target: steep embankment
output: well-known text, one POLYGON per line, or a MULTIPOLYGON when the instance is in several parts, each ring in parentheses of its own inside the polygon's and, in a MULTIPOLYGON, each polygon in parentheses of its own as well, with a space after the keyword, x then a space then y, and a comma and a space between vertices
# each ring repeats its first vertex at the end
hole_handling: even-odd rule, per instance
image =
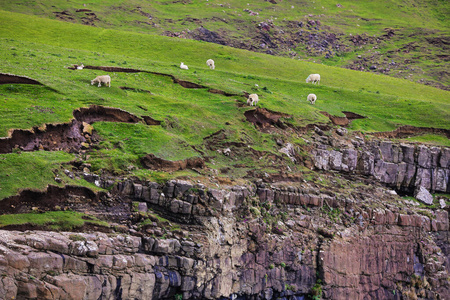
MULTIPOLYGON (((444 149, 366 140, 358 136, 352 138, 341 130, 329 135, 316 127, 312 153, 313 162, 319 169, 343 171, 343 175, 324 172, 313 173, 319 177, 311 181, 286 174, 286 178, 267 178, 272 184, 259 180, 252 185, 215 188, 180 180, 163 183, 126 179, 115 185, 112 177, 89 174, 81 164, 73 176, 81 176, 101 187, 110 187, 109 193, 96 193, 73 187, 58 188, 52 187, 41 193, 24 192, 1 201, 2 211, 18 211, 87 210, 95 217, 107 216, 118 225, 111 227, 87 225, 77 229, 80 233, 48 233, 1 231, 4 275, 0 288, 4 295, 26 299, 126 299, 130 298, 143 299, 215 299, 224 298, 241 299, 285 297, 289 299, 306 296, 330 299, 362 299, 366 298, 389 299, 395 297, 448 298, 449 249, 448 244, 449 223, 448 210, 417 208, 416 200, 404 200, 379 183, 386 183, 400 189, 411 189, 415 186, 422 186, 436 190, 448 189, 448 176, 435 178, 433 174, 449 173, 450 151, 444 149), (340 143, 343 155, 319 155, 326 145, 340 143), (81 233, 93 229, 93 233, 81 233)), ((9 230, 46 228, 30 224, 8 226, 9 230)))

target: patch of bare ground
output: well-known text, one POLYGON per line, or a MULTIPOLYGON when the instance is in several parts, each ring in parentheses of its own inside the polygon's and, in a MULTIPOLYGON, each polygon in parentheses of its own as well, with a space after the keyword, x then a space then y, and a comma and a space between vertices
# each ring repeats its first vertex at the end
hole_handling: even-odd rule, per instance
POLYGON ((35 80, 25 76, 20 76, 12 74, 4 73, 0 73, 0 84, 26 84, 43 85, 43 84, 35 80))
POLYGON ((155 120, 148 116, 143 117, 144 120, 121 109, 93 105, 88 108, 82 108, 78 109, 73 112, 74 118, 71 122, 60 124, 46 124, 40 127, 36 126, 29 130, 11 130, 8 138, 0 138, 0 153, 11 153, 15 148, 24 151, 38 151, 36 150, 77 152, 84 147, 89 147, 89 144, 96 142, 96 139, 92 133, 92 131, 87 125, 100 121, 115 122, 136 123, 142 121, 149 125, 159 125, 160 121, 155 120))
POLYGON ((53 12, 53 13, 57 19, 62 20, 60 21, 64 21, 73 22, 75 20, 75 16, 68 11, 66 10, 58 12, 53 12))
POLYGON ((363 116, 352 112, 344 111, 343 112, 345 115, 345 117, 335 116, 332 115, 327 112, 323 111, 319 112, 329 118, 334 125, 345 126, 349 125, 352 120, 359 119, 364 119, 365 117, 363 116))
POLYGON ((97 105, 92 105, 88 108, 81 108, 73 112, 75 119, 81 122, 85 122, 90 124, 101 121, 112 122, 139 123, 140 118, 123 110, 115 108, 99 106, 97 105))
POLYGON ((450 130, 437 128, 418 127, 406 125, 400 127, 393 131, 385 132, 380 132, 370 133, 373 135, 377 137, 386 138, 403 138, 425 134, 442 134, 446 136, 446 137, 450 139, 450 130))
MULTIPOLYGON (((80 212, 84 212, 88 211, 90 215, 96 216, 100 219, 107 217, 109 221, 119 222, 128 220, 130 213, 130 203, 121 199, 109 198, 105 192, 95 192, 90 189, 85 187, 68 185, 63 187, 49 185, 46 190, 42 191, 30 190, 22 190, 20 194, 0 200, 0 214, 15 214, 35 212, 42 212, 60 210, 71 210, 80 212)), ((97 226, 88 224, 85 226, 97 226)), ((22 225, 25 226, 33 226, 31 225, 22 225)))
POLYGON ((149 116, 144 116, 142 117, 144 121, 147 125, 160 125, 161 123, 161 121, 157 120, 154 119, 149 116))
POLYGON ((271 127, 277 127, 283 129, 287 127, 280 119, 283 118, 289 118, 293 116, 286 114, 278 112, 271 111, 263 108, 257 108, 254 110, 250 110, 245 112, 244 114, 247 120, 252 123, 256 126, 262 131, 267 131, 271 127))
POLYGON ((153 154, 148 154, 142 158, 141 157, 141 162, 144 167, 152 170, 156 170, 170 172, 187 169, 200 169, 204 168, 205 164, 203 159, 199 157, 189 158, 182 160, 173 161, 167 160, 157 157, 153 154))

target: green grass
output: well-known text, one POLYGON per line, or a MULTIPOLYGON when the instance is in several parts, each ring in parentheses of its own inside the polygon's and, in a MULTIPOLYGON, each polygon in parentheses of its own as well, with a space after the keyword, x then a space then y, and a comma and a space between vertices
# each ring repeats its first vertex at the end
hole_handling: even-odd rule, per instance
POLYGON ((447 137, 442 135, 429 134, 426 134, 422 135, 405 139, 406 141, 413 142, 417 142, 432 145, 450 147, 450 141, 447 137))
MULTIPOLYGON (((92 171, 99 172, 103 169, 119 174, 127 174, 130 166, 138 167, 132 171, 138 176, 162 181, 173 176, 194 176, 187 171, 172 174, 143 170, 139 162, 145 154, 152 153, 165 159, 176 160, 202 155, 199 150, 209 157, 208 167, 216 169, 230 167, 234 170, 226 176, 242 179, 250 169, 260 173, 277 171, 277 165, 271 166, 272 158, 281 156, 272 135, 262 133, 245 120, 244 112, 250 108, 237 105, 246 101, 242 96, 229 97, 208 93, 206 89, 186 89, 164 76, 147 73, 111 73, 112 88, 91 86, 90 80, 105 72, 88 69, 73 71, 65 68, 73 64, 123 67, 170 74, 178 78, 240 95, 245 91, 259 93, 261 107, 291 115, 283 120, 293 127, 316 123, 330 123, 319 111, 342 116, 342 111, 351 111, 367 118, 353 121, 350 129, 368 132, 392 130, 402 125, 450 129, 450 92, 400 79, 245 51, 219 45, 187 40, 119 30, 120 26, 112 24, 112 29, 97 28, 4 11, 0 11, 0 58, 2 62, 0 72, 28 76, 40 82, 45 86, 15 85, 0 85, 0 113, 2 117, 0 136, 6 137, 9 131, 16 128, 25 129, 49 123, 65 123, 71 120, 73 110, 94 104, 120 108, 140 117, 149 116, 162 122, 161 126, 122 123, 98 122, 93 125, 100 139, 87 162, 92 165, 92 171), (217 149, 207 149, 204 138, 222 129, 227 136, 214 147, 220 147, 226 142, 244 143, 263 153, 261 161, 248 155, 229 157, 218 154, 217 149), (309 73, 319 73, 323 76, 319 87, 304 82, 309 73), (306 97, 311 91, 319 97, 314 107, 306 102, 306 97), (207 57, 216 60, 216 71, 209 70, 205 63, 207 57), (152 93, 121 90, 119 85, 144 90, 152 93), (189 66, 189 70, 182 70, 178 67, 181 60, 189 66), (247 166, 235 168, 235 164, 247 166)), ((63 164, 73 159, 73 155, 60 152, 23 152, 0 155, 0 199, 15 194, 22 188, 42 189, 54 180, 54 169, 59 175, 63 164)), ((172 11, 160 1, 157 8, 168 14, 172 11)), ((261 14, 269 14, 273 6, 266 2, 261 14)), ((428 137, 439 144, 448 145, 448 140, 428 137)), ((41 7, 43 16, 52 11, 45 3, 41 7)), ((64 182, 90 186, 82 180, 73 182, 64 177, 64 182)), ((21 6, 24 13, 37 13, 29 6, 21 6)), ((298 141, 299 135, 285 136, 286 141, 298 141)), ((182 6, 178 4, 183 9, 191 9, 201 4, 182 6)), ((13 7, 6 3, 0 3, 1 8, 13 7)), ((74 5, 61 0, 58 5, 74 5)), ((123 29, 130 30, 132 26, 127 23, 123 29)), ((219 2, 210 1, 212 7, 219 2)), ((288 9, 280 5, 276 9, 288 9)), ((429 26, 437 26, 439 20, 429 26)), ((348 1, 346 9, 352 7, 348 1)))
POLYGON ((0 154, 0 199, 16 194, 19 191, 24 188, 37 189, 44 189, 48 183, 59 185, 54 181, 55 175, 54 170, 58 170, 61 164, 68 162, 74 159, 74 155, 62 152, 51 152, 39 151, 37 152, 28 152, 5 154, 0 154))
POLYGON ((108 223, 104 221, 101 221, 96 218, 82 213, 70 211, 55 211, 53 212, 38 213, 18 214, 12 214, 0 215, 0 228, 10 225, 25 225, 27 224, 37 226, 44 226, 49 228, 54 231, 70 231, 83 226, 87 223, 93 224, 101 226, 109 227, 108 223))

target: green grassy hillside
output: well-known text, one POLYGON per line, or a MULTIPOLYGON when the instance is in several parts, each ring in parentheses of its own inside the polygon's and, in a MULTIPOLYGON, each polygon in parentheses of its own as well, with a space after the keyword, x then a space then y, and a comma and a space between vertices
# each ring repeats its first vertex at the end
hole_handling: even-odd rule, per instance
POLYGON ((44 85, 5 84, 0 86, 1 116, 0 135, 6 137, 11 129, 28 129, 51 123, 67 123, 73 118, 72 111, 95 104, 124 110, 139 117, 149 116, 162 122, 160 126, 150 126, 140 122, 135 124, 111 122, 97 122, 93 124, 99 140, 94 149, 72 154, 61 151, 24 152, 16 149, 11 153, 0 155, 0 199, 9 196, 24 188, 43 188, 49 183, 62 185, 71 184, 94 186, 79 178, 69 178, 64 171, 73 159, 90 165, 90 171, 97 173, 105 172, 133 175, 160 180, 178 176, 200 177, 209 175, 186 171, 170 174, 143 169, 139 160, 149 152, 164 159, 175 160, 198 156, 208 157, 207 167, 218 170, 239 165, 239 167, 223 176, 236 180, 243 177, 250 170, 256 172, 277 172, 279 166, 270 164, 274 158, 287 161, 295 171, 301 171, 301 167, 293 165, 277 151, 276 138, 296 144, 302 144, 301 134, 296 129, 310 124, 323 123, 332 124, 320 111, 325 111, 333 115, 343 116, 342 111, 349 111, 367 117, 352 122, 349 129, 368 132, 393 130, 402 125, 450 129, 450 92, 383 75, 365 73, 242 50, 210 43, 110 29, 97 28, 0 10, 0 58, 2 62, 0 72, 30 77, 44 85), (250 109, 245 103, 244 91, 260 95, 259 107, 289 115, 282 119, 292 131, 263 133, 245 119, 244 113, 250 109), (138 73, 108 72, 112 79, 112 88, 91 85, 90 80, 107 72, 93 69, 71 70, 66 67, 82 63, 86 66, 109 66, 140 69, 138 73), (235 160, 222 155, 215 151, 228 147, 229 143, 243 143, 259 158, 245 152, 235 160), (155 73, 171 75, 175 78, 199 84, 207 88, 189 89, 173 82, 172 78, 155 73), (309 73, 321 73, 322 79, 319 86, 304 83, 309 73), (219 131, 224 132, 221 141, 209 145, 207 137, 219 131), (311 106, 305 99, 310 92, 319 96, 315 106, 311 106), (210 70, 205 62, 209 57, 216 61, 216 70, 210 70), (208 93, 208 88, 221 90, 236 96, 208 93), (180 70, 179 62, 187 64, 190 70, 180 70), (63 179, 58 184, 52 180, 56 175, 63 179))
POLYGON ((0 1, 0 9, 74 23, 138 33, 173 36, 185 39, 203 40, 253 51, 272 54, 307 61, 383 74, 425 84, 437 86, 448 90, 450 82, 448 58, 450 27, 447 17, 450 13, 450 6, 447 1, 432 0, 420 1, 416 0, 408 1, 393 0, 378 2, 365 0, 361 1, 243 1, 233 0, 225 2, 217 0, 201 1, 144 1, 140 0, 126 1, 73 1, 51 0, 49 1, 0 1))

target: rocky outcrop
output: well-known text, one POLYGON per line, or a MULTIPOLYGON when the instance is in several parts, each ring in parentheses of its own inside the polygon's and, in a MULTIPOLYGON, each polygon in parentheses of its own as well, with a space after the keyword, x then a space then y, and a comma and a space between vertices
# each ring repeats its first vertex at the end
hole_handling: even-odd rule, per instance
POLYGON ((130 214, 130 219, 143 218, 145 222, 133 222, 121 233, 21 232, 0 230, 0 294, 9 299, 139 299, 298 299, 320 293, 324 299, 391 299, 414 293, 428 299, 447 298, 450 294, 447 281, 449 269, 448 237, 449 225, 448 212, 443 210, 430 211, 425 215, 407 207, 388 204, 395 198, 379 188, 375 190, 357 190, 344 196, 321 191, 307 183, 297 184, 280 183, 270 185, 259 181, 254 186, 236 186, 219 189, 213 189, 186 181, 173 180, 163 184, 145 181, 124 180, 111 190, 109 197, 136 204, 130 214), (158 224, 159 220, 145 217, 156 212, 168 220, 162 229, 158 224), (372 196, 371 206, 354 203, 367 201, 372 196), (421 280, 422 284, 419 289, 416 280, 421 280), (382 201, 375 200, 383 195, 382 201))
POLYGON ((366 144, 361 140, 354 140, 353 147, 334 149, 330 149, 330 145, 321 144, 312 152, 315 167, 320 170, 333 170, 348 173, 359 174, 367 176, 371 176, 380 182, 398 190, 412 194, 418 188, 423 187, 429 191, 442 192, 446 193, 450 192, 449 177, 450 179, 450 148, 440 147, 431 147, 423 145, 415 145, 400 143, 396 143, 389 141, 372 141, 366 144))

